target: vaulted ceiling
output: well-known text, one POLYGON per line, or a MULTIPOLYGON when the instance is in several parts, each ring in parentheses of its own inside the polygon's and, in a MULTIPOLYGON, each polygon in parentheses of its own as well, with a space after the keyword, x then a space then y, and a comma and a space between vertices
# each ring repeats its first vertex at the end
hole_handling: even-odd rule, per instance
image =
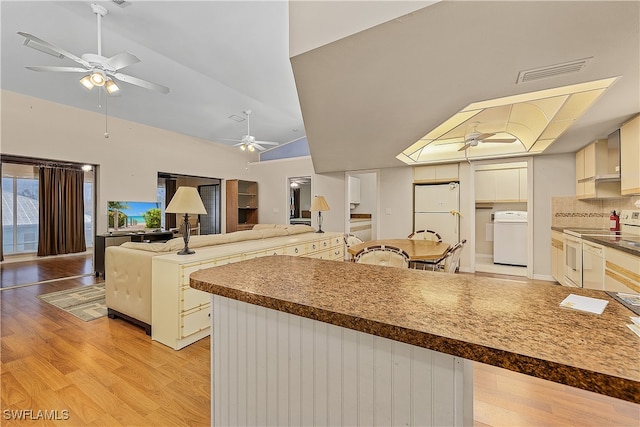
MULTIPOLYGON (((640 109, 640 3, 635 1, 498 2, 361 1, 357 2, 269 1, 131 1, 122 9, 112 2, 98 1, 110 11, 102 22, 102 51, 106 57, 127 49, 143 61, 122 71, 169 87, 167 96, 123 83, 120 95, 108 99, 110 115, 226 144, 246 133, 246 124, 228 118, 251 108, 251 132, 257 139, 285 143, 307 135, 316 172, 370 169, 405 165, 395 157, 469 104, 617 76, 616 82, 543 153, 573 152, 597 138, 605 137, 640 109), (592 58, 583 71, 516 84, 518 72, 583 58, 592 58)), ((17 31, 30 33, 77 55, 97 51, 96 18, 86 1, 52 2, 1 1, 2 89, 103 113, 97 91, 88 92, 77 83, 82 74, 31 72, 23 67, 30 65, 75 65, 68 59, 59 59, 25 47, 17 31)))

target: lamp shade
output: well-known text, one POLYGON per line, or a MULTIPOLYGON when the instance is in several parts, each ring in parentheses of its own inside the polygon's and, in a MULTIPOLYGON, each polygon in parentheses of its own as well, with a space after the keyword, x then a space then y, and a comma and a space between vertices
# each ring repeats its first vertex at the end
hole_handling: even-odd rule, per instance
POLYGON ((318 211, 320 212, 325 211, 329 211, 330 209, 328 204, 323 196, 315 196, 311 204, 310 211, 318 211))
POLYGON ((195 187, 180 186, 177 190, 164 212, 171 213, 205 214, 207 214, 206 210, 200 196, 195 187))

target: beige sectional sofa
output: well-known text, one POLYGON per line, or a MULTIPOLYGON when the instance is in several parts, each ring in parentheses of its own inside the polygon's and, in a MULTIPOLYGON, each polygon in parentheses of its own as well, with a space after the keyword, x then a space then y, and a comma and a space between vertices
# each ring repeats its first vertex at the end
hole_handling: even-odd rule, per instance
MULTIPOLYGON (((119 317, 144 327, 147 334, 151 335, 152 315, 152 261, 154 257, 176 253, 184 247, 183 238, 176 238, 163 243, 142 243, 128 242, 121 245, 108 247, 105 254, 105 274, 106 302, 109 318, 119 317)), ((315 232, 315 228, 305 225, 292 225, 258 224, 253 229, 223 234, 192 236, 189 242, 189 247, 201 253, 208 248, 217 247, 224 247, 223 251, 232 254, 247 250, 247 242, 255 240, 272 240, 274 246, 282 246, 288 236, 300 236, 315 232)), ((187 261, 195 255, 186 255, 183 260, 187 261)))

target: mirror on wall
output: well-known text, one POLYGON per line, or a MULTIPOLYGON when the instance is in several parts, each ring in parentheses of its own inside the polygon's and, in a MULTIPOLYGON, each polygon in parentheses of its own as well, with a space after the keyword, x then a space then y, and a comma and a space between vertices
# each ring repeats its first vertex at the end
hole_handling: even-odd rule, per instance
POLYGON ((288 178, 288 183, 289 195, 288 199, 289 211, 289 224, 300 224, 311 225, 311 213, 310 209, 311 203, 311 176, 305 176, 303 177, 292 177, 288 178))

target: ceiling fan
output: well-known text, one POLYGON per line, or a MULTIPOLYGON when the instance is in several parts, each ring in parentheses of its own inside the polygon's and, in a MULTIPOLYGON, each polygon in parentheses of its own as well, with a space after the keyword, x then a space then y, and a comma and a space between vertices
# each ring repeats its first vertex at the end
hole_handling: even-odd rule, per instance
POLYGON ((242 111, 247 117, 247 134, 243 136, 241 140, 235 139, 231 139, 221 138, 230 141, 237 141, 238 143, 233 146, 239 146, 241 150, 245 151, 246 150, 252 152, 256 149, 263 151, 267 149, 262 145, 270 145, 275 146, 280 144, 276 142, 262 141, 256 140, 254 136, 251 135, 250 128, 250 120, 251 110, 250 109, 242 111))
POLYGON ((110 94, 117 92, 119 88, 113 79, 166 94, 170 91, 167 87, 118 72, 123 68, 140 62, 139 58, 125 50, 109 58, 102 56, 101 37, 101 20, 109 11, 105 8, 96 4, 91 4, 91 8, 97 18, 98 54, 84 53, 79 57, 67 51, 28 33, 18 32, 21 36, 25 37, 24 45, 60 58, 68 58, 83 66, 82 67, 56 66, 30 66, 24 67, 34 71, 67 72, 87 73, 80 81, 87 89, 91 89, 95 86, 102 87, 110 94))
POLYGON ((465 136, 464 145, 457 151, 463 151, 470 147, 476 147, 480 142, 485 143, 511 143, 516 141, 516 138, 490 138, 497 133, 486 133, 476 132, 477 122, 473 127, 473 131, 465 136))

